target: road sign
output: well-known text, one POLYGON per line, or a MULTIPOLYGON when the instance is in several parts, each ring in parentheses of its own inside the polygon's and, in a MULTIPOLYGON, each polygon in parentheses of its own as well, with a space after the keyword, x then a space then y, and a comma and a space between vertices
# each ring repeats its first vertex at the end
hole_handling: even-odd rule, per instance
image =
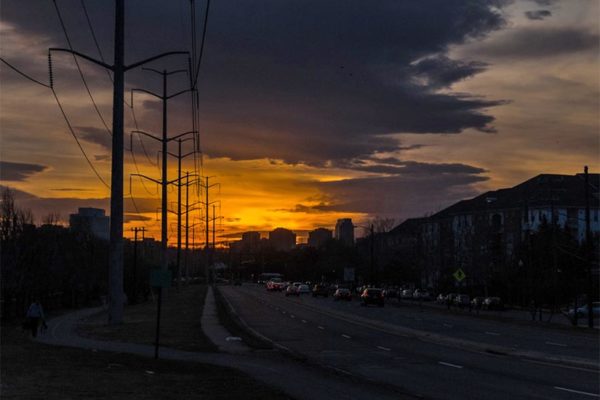
POLYGON ((170 270, 165 271, 161 269, 152 269, 150 275, 150 285, 153 287, 167 288, 171 286, 172 274, 170 270))
POLYGON ((456 281, 460 282, 466 278, 466 273, 465 275, 464 271, 460 268, 454 272, 453 275, 453 276, 456 280, 456 281))

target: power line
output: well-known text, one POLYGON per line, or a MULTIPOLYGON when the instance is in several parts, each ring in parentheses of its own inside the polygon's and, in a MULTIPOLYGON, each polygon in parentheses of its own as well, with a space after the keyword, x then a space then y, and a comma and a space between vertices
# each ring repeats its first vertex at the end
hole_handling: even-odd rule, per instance
POLYGON ((47 84, 45 84, 37 80, 26 74, 6 61, 5 59, 0 57, 0 61, 1 61, 14 71, 16 72, 25 78, 37 84, 47 88, 51 88, 51 86, 47 84))
POLYGON ((109 190, 111 186, 107 184, 105 180, 104 180, 96 169, 91 161, 87 155, 75 133, 69 120, 64 110, 54 89, 54 88, 50 87, 51 90, 68 127, 70 132, 74 138, 82 153, 91 168, 95 174, 105 187, 106 186, 109 190))
MULTIPOLYGON (((100 119, 106 130, 112 137, 112 133, 106 122, 103 117, 94 99, 90 89, 83 73, 80 66, 76 56, 73 53, 73 58, 85 88, 100 119)), ((62 28, 64 34, 68 45, 70 50, 73 51, 73 47, 61 14, 56 0, 53 0, 53 3, 62 28)))

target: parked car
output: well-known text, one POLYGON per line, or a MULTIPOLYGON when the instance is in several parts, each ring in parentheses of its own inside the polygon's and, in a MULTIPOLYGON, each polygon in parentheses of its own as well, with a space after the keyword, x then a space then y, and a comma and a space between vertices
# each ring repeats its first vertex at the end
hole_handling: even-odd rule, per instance
POLYGON ((503 310, 504 306, 502 301, 500 297, 488 297, 484 299, 483 304, 483 309, 490 310, 503 310))
MULTIPOLYGON (((586 303, 582 306, 577 308, 577 316, 581 318, 582 317, 587 317, 588 313, 588 307, 586 303)), ((594 317, 596 317, 600 316, 600 302, 593 302, 592 305, 592 313, 594 317)), ((570 309, 567 314, 571 317, 573 317, 574 313, 574 309, 570 309)))
POLYGON ((405 289, 406 290, 402 290, 401 295, 401 299, 413 299, 413 293, 411 290, 405 289))
POLYGON ((352 299, 352 294, 350 290, 346 288, 338 288, 333 295, 334 301, 343 300, 351 301, 352 299))
POLYGON ((293 285, 289 285, 286 290, 285 292, 285 296, 287 297, 292 295, 297 296, 300 294, 297 287, 293 285))
POLYGON ((481 309, 483 305, 485 298, 480 296, 479 296, 472 298, 471 303, 472 307, 476 309, 481 309))
POLYGON ((446 305, 449 301, 450 303, 451 304, 455 304, 455 299, 458 294, 454 293, 449 293, 446 297, 446 305))
POLYGON ((431 301, 431 295, 427 290, 417 289, 413 292, 413 299, 417 300, 430 301, 431 301))
POLYGON ((298 294, 307 294, 311 292, 311 291, 308 285, 304 284, 302 284, 298 286, 297 289, 298 294))
POLYGON ((440 293, 436 298, 436 303, 443 304, 445 304, 447 299, 447 295, 440 293))
POLYGON ((464 294, 459 294, 454 297, 454 304, 460 308, 469 307, 470 303, 470 298, 468 295, 464 294))
POLYGON ((362 304, 365 306, 372 304, 378 305, 380 307, 384 307, 384 299, 383 290, 378 288, 366 288, 361 295, 362 304))
POLYGON ((313 286, 312 292, 312 296, 315 297, 319 296, 328 297, 329 293, 329 288, 325 285, 317 284, 313 286))

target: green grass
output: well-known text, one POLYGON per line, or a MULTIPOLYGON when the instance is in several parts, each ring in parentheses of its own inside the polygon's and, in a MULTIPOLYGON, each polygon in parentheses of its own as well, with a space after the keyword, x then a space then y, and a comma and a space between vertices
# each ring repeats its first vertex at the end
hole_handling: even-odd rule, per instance
POLYGON ((31 341, 27 333, 23 332, 19 326, 2 326, 1 369, 0 373, 1 387, 0 397, 4 399, 57 400, 82 399, 98 400, 111 399, 141 400, 156 399, 164 400, 189 399, 210 399, 278 400, 291 398, 279 391, 257 382, 245 374, 229 368, 203 364, 152 359, 132 355, 52 346, 31 341))
MULTIPOLYGON (((205 285, 193 285, 180 288, 179 292, 174 288, 169 288, 163 296, 161 311, 160 345, 183 350, 206 352, 217 351, 217 347, 204 335, 201 326, 201 320, 207 288, 205 285)), ((108 326, 106 313, 99 314, 82 321, 78 328, 79 335, 96 339, 146 344, 155 344, 157 301, 149 302, 125 307, 124 314, 124 324, 116 326, 108 326)))

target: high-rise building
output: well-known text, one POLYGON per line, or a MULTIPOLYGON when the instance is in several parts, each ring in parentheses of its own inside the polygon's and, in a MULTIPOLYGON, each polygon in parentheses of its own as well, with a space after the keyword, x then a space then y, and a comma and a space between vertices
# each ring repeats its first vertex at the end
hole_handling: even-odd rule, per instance
POLYGON ((105 210, 96 208, 79 208, 77 214, 70 214, 69 222, 70 228, 77 231, 89 233, 101 239, 109 240, 110 234, 109 226, 110 221, 109 217, 105 215, 105 210))
POLYGON ((296 245, 296 234, 289 230, 284 228, 277 228, 270 232, 269 233, 269 242, 273 249, 280 251, 288 251, 293 249, 296 245))
POLYGON ((347 246, 354 246, 354 226, 351 219, 347 218, 343 219, 338 219, 335 229, 335 238, 343 244, 347 246))
POLYGON ((324 228, 318 228, 309 232, 308 241, 308 246, 318 248, 325 244, 328 241, 332 239, 333 234, 331 230, 324 228))

